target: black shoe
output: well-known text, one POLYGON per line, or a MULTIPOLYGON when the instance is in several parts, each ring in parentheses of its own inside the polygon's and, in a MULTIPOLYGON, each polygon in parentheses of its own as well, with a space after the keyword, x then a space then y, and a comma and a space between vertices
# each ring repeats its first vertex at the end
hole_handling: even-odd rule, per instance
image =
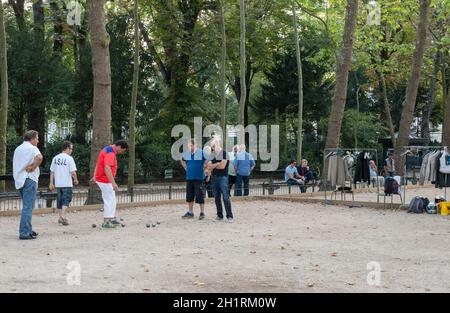
POLYGON ((203 212, 201 212, 199 216, 199 220, 203 220, 205 217, 205 213, 203 212))
POLYGON ((187 212, 181 217, 184 219, 190 219, 194 218, 194 214, 188 211, 189 212, 187 212))
POLYGON ((35 237, 39 236, 37 235, 39 234, 34 231, 32 231, 31 236, 35 237))
POLYGON ((29 240, 36 239, 37 237, 32 235, 28 235, 30 236, 19 237, 20 240, 29 240))

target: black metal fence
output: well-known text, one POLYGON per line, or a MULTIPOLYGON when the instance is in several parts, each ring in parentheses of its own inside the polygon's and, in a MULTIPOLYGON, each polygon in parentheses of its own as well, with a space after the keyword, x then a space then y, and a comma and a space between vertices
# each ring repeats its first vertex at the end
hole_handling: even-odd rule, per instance
MULTIPOLYGON (((132 193, 128 193, 127 190, 116 191, 117 203, 137 203, 157 201, 180 200, 184 200, 186 193, 185 183, 171 183, 171 184, 152 186, 136 186, 132 193)), ((281 181, 271 181, 250 184, 249 192, 249 196, 285 195, 301 193, 299 186, 289 186, 281 181)), ((6 193, 0 193, 0 211, 20 211, 22 203, 19 192, 10 192, 6 193)), ((56 193, 43 190, 38 190, 36 198, 35 209, 56 208, 56 193)), ((71 206, 82 206, 88 203, 88 198, 90 195, 87 188, 85 189, 75 189, 73 195, 71 206)), ((206 197, 213 198, 212 191, 206 187, 204 191, 206 197)), ((318 187, 309 185, 306 191, 311 192, 317 191, 318 187)), ((234 187, 231 192, 231 197, 234 197, 234 187)))

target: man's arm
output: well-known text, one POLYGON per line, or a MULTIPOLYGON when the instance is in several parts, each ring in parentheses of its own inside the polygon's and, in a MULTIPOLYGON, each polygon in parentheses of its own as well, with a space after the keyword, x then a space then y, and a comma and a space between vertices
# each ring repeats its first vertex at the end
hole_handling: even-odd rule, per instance
POLYGON ((117 191, 118 191, 118 186, 115 181, 112 171, 111 167, 109 165, 105 165, 105 174, 109 181, 113 186, 113 189, 117 191))
POLYGON ((75 185, 78 185, 79 181, 78 183, 77 173, 76 171, 72 171, 71 174, 71 176, 75 185))
POLYGON ((50 173, 50 179, 49 190, 53 192, 55 188, 54 183, 54 173, 52 170, 50 173))
POLYGON ((185 160, 181 160, 181 162, 180 162, 182 167, 183 167, 186 172, 186 166, 187 164, 185 160))
POLYGON ((42 154, 38 154, 34 159, 33 163, 26 168, 27 173, 28 172, 32 172, 36 170, 35 169, 39 167, 43 160, 43 158, 42 154))

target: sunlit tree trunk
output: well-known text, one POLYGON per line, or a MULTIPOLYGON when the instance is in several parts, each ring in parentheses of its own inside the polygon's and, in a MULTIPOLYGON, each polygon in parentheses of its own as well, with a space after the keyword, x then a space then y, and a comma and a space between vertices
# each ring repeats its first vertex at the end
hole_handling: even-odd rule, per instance
POLYGON ((341 129, 347 94, 348 76, 351 65, 351 61, 353 46, 358 10, 358 0, 347 0, 346 14, 341 52, 336 72, 336 83, 331 112, 325 147, 328 148, 338 148, 341 134, 341 129))
MULTIPOLYGON (((90 20, 90 27, 92 50, 92 65, 94 85, 93 106, 93 136, 91 148, 90 171, 91 178, 95 172, 95 166, 99 152, 104 147, 110 143, 111 137, 111 80, 110 57, 109 46, 110 38, 106 30, 105 21, 104 0, 91 1, 90 20)), ((88 202, 91 203, 96 202, 97 197, 92 197, 91 193, 88 202)), ((90 192, 93 192, 92 187, 90 192)))
POLYGON ((302 139, 303 117, 303 77, 302 68, 301 53, 299 41, 299 36, 298 32, 296 11, 295 9, 294 2, 292 2, 293 21, 294 33, 294 39, 296 50, 296 54, 298 73, 298 105, 297 138, 297 161, 300 165, 302 158, 302 145, 303 137, 302 139))
POLYGON ((132 94, 130 115, 129 146, 129 158, 128 181, 128 192, 132 194, 133 192, 135 176, 135 166, 136 162, 135 153, 135 147, 136 129, 135 125, 136 119, 136 108, 138 92, 139 72, 139 63, 140 43, 139 22, 138 5, 138 0, 134 0, 134 39, 135 43, 134 52, 134 64, 133 79, 132 94))
MULTIPOLYGON (((240 125, 245 126, 245 102, 247 90, 246 89, 246 37, 245 14, 245 0, 240 0, 240 88, 240 108, 239 121, 240 125)), ((245 140, 243 132, 239 137, 239 142, 244 144, 245 140)))
POLYGON ((220 75, 220 82, 221 104, 222 112, 221 125, 223 133, 223 139, 225 144, 227 137, 227 127, 226 129, 227 122, 226 113, 227 115, 226 100, 226 33, 224 17, 224 11, 223 0, 220 0, 219 3, 220 7, 219 8, 219 14, 221 34, 221 39, 222 43, 221 48, 221 52, 220 75))
POLYGON ((418 25, 416 37, 416 45, 412 61, 412 65, 407 87, 406 91, 406 95, 402 111, 401 120, 399 126, 399 133, 394 155, 396 164, 396 170, 398 175, 402 176, 404 172, 404 163, 405 159, 402 155, 404 150, 404 146, 408 145, 411 131, 411 125, 413 120, 418 89, 420 78, 421 70, 426 43, 426 38, 428 25, 429 15, 430 0, 420 0, 420 6, 419 25, 418 25))
MULTIPOLYGON (((6 175, 6 162, 7 128, 8 106, 8 84, 7 61, 6 36, 4 22, 4 12, 3 5, 4 4, 0 3, 0 69, 1 91, 0 116, 0 175, 6 175)), ((0 192, 5 192, 5 185, 4 181, 0 180, 0 192)))

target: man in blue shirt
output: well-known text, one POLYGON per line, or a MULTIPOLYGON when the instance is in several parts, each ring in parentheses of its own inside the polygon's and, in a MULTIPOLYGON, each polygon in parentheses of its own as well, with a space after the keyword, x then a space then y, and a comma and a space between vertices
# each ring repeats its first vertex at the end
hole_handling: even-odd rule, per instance
POLYGON ((236 171, 236 181, 235 196, 242 196, 242 185, 244 185, 244 196, 249 196, 249 181, 250 175, 254 168, 256 164, 253 157, 250 153, 246 152, 246 147, 243 143, 240 147, 240 152, 236 156, 236 158, 233 163, 236 171))
POLYGON ((204 195, 202 190, 202 186, 205 175, 204 173, 205 169, 206 157, 201 149, 197 149, 196 144, 194 139, 189 139, 189 151, 184 153, 181 163, 186 172, 186 178, 187 182, 186 187, 186 201, 187 201, 189 210, 183 215, 182 219, 190 219, 194 218, 193 207, 194 201, 200 205, 201 212, 198 218, 201 220, 205 218, 204 207, 204 195))
POLYGON ((299 185, 301 191, 301 187, 304 186, 304 177, 300 176, 297 169, 295 160, 291 160, 290 165, 287 166, 285 170, 285 182, 289 185, 299 185))

